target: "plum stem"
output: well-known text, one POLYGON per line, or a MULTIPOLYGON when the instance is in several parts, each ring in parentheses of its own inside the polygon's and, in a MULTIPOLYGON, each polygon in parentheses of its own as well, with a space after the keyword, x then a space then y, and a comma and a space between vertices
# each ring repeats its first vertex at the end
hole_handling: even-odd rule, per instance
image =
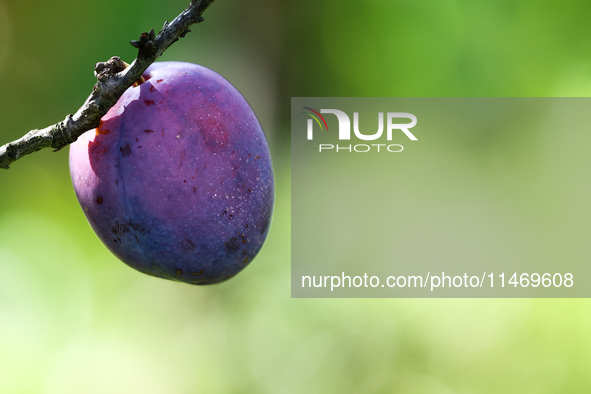
MULTIPOLYGON (((132 84, 132 87, 137 87, 144 83, 146 81, 144 77, 142 76, 140 76, 140 78, 132 84)), ((122 61, 124 65, 125 69, 126 68, 130 67, 130 65, 124 61, 122 61)))
POLYGON ((65 119, 55 124, 42 129, 37 129, 30 131, 22 137, 0 147, 0 168, 8 169, 11 163, 26 155, 50 146, 57 151, 75 141, 85 132, 99 126, 100 120, 128 88, 141 79, 144 72, 168 47, 188 33, 190 26, 203 21, 202 14, 215 0, 192 0, 190 5, 171 22, 165 24, 162 30, 156 36, 153 29, 149 32, 142 33, 139 40, 130 42, 134 47, 138 48, 138 57, 126 68, 126 63, 117 57, 113 57, 106 62, 96 63, 95 68, 95 73, 97 80, 92 92, 83 105, 73 114, 67 115, 65 119))

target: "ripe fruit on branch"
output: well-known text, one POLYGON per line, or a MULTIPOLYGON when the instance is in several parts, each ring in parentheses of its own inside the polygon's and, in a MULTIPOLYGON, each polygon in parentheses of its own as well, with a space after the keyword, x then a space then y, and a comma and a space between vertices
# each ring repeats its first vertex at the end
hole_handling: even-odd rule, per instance
POLYGON ((151 65, 143 76, 146 81, 137 87, 130 87, 103 118, 99 127, 84 134, 70 147, 70 171, 75 192, 89 222, 100 239, 117 257, 130 266, 149 275, 194 284, 208 284, 220 282, 233 276, 246 266, 259 252, 268 233, 274 201, 274 182, 270 154, 265 136, 253 111, 239 92, 219 74, 199 65, 179 62, 162 62, 151 65))

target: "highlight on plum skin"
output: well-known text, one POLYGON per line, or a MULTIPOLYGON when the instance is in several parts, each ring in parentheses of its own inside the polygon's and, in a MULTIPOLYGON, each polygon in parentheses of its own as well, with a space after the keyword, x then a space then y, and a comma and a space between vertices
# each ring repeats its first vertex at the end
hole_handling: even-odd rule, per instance
POLYGON ((157 277, 194 284, 209 284, 221 282, 235 275, 250 263, 260 250, 268 234, 274 202, 274 180, 270 153, 263 130, 248 103, 230 83, 214 71, 198 65, 179 62, 163 62, 150 65, 143 77, 147 80, 137 87, 129 88, 103 118, 99 127, 84 134, 70 146, 70 172, 77 198, 90 224, 101 241, 121 260, 136 270, 157 277))

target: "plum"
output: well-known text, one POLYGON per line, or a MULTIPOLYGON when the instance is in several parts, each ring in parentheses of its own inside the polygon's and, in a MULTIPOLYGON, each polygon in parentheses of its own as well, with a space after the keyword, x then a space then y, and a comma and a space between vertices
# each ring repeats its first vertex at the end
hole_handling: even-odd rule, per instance
POLYGON ((234 86, 214 71, 195 64, 179 62, 162 62, 151 65, 143 76, 146 81, 136 87, 130 87, 102 119, 99 127, 83 134, 70 148, 70 173, 76 195, 89 223, 106 247, 126 264, 139 271, 157 277, 193 284, 211 284, 223 281, 235 275, 251 262, 261 248, 268 234, 274 202, 274 180, 270 153, 264 133, 255 115, 247 102, 234 86))

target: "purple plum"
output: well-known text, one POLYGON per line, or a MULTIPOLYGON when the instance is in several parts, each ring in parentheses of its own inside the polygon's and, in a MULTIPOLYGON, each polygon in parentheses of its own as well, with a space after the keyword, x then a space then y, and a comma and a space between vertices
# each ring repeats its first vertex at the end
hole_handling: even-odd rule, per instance
POLYGON ((223 281, 235 275, 251 262, 260 250, 268 234, 274 202, 274 181, 270 153, 264 133, 253 111, 238 90, 220 75, 205 67, 184 62, 162 62, 151 65, 144 74, 145 82, 136 87, 130 87, 102 119, 99 127, 83 134, 70 148, 70 172, 77 198, 92 228, 111 252, 134 269, 153 276, 193 284, 211 284, 223 281))

